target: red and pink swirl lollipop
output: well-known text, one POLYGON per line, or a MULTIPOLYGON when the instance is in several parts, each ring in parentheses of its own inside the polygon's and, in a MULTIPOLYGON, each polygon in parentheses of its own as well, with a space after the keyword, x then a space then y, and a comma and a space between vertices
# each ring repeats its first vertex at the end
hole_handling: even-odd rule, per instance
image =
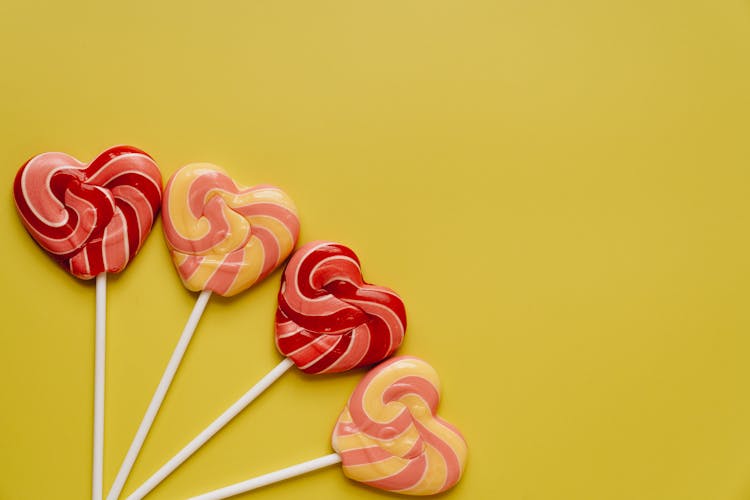
POLYGON ((391 355, 401 343, 406 325, 406 316, 403 302, 397 294, 388 288, 368 284, 363 281, 359 259, 353 251, 344 245, 328 242, 314 242, 306 245, 293 256, 282 280, 276 319, 276 344, 279 351, 293 361, 299 369, 309 374, 342 372, 361 366, 371 365, 391 355))
POLYGON ((401 345, 406 327, 406 314, 403 302, 396 293, 385 287, 368 284, 363 279, 359 259, 351 249, 338 243, 319 241, 305 244, 291 258, 282 277, 276 316, 276 343, 279 350, 286 358, 282 361, 186 446, 165 464, 130 496, 127 500, 140 500, 204 444, 292 366, 296 364, 304 373, 317 374, 341 372, 376 363, 390 356, 401 345))
POLYGON ((41 248, 66 270, 76 277, 86 280, 96 278, 96 314, 93 477, 92 482, 93 498, 100 499, 102 495, 102 461, 103 449, 106 273, 120 273, 140 249, 153 224, 161 202, 162 186, 161 175, 154 161, 147 153, 131 146, 117 146, 104 151, 90 163, 86 164, 67 154, 54 152, 40 154, 27 161, 16 174, 14 185, 14 197, 17 210, 26 229, 41 248))

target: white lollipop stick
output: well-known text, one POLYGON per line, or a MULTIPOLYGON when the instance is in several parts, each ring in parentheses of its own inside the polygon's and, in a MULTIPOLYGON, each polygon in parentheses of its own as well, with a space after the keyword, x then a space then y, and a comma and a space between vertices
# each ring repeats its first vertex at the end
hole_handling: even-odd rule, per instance
POLYGON ((102 486, 103 464, 104 418, 105 357, 106 327, 106 273, 101 273, 96 276, 95 341, 95 369, 94 392, 94 414, 93 447, 92 492, 92 500, 101 500, 103 496, 102 486))
POLYGON ((164 465, 126 499, 129 500, 140 500, 145 496, 210 439, 214 435, 227 424, 271 385, 294 364, 289 358, 285 358, 221 415, 164 465))
POLYGON ((189 500, 217 500, 226 498, 284 480, 335 464, 340 463, 341 459, 338 454, 335 453, 325 456, 279 470, 219 489, 190 498, 189 500))
POLYGON ((154 394, 109 493, 106 500, 117 500, 122 490, 164 399, 209 299, 211 291, 202 291, 198 298, 154 394))

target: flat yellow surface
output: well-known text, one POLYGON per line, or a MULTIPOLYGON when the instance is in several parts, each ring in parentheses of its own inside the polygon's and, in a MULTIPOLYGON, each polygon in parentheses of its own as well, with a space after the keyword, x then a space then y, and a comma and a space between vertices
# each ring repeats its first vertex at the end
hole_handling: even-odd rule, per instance
MULTIPOLYGON (((443 380, 442 415, 464 430, 471 454, 464 480, 445 498, 531 500, 734 500, 750 498, 750 3, 746 0, 595 0, 379 1, 375 2, 271 0, 72 2, 0 1, 0 216, 2 276, 0 342, 0 491, 1 500, 89 498, 93 377, 94 288, 61 272, 30 240, 15 214, 11 193, 12 176, 28 156, 57 149, 87 161, 110 145, 126 142, 152 153, 166 177, 186 162, 209 161, 222 165, 244 184, 275 183, 292 194, 302 212, 302 242, 323 238, 344 242, 359 252, 367 280, 399 290, 407 303, 410 325, 401 352, 421 356, 435 366, 443 380)), ((262 284, 230 300, 212 299, 125 491, 130 492, 279 360, 271 339, 279 271, 262 284)), ((105 491, 109 487, 196 297, 182 287, 171 264, 159 223, 140 254, 109 286, 106 414, 105 491)), ((316 379, 292 370, 153 493, 154 500, 183 498, 330 452, 329 437, 335 418, 363 371, 316 379)), ((247 495, 257 499, 391 497, 346 480, 337 466, 247 495)))

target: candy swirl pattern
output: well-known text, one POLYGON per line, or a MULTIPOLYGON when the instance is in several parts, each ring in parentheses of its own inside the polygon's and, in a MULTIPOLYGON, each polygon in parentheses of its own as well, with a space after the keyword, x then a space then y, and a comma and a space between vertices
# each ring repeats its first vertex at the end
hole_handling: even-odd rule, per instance
POLYGON ((276 344, 279 351, 290 359, 304 372, 311 374, 340 372, 379 362, 392 354, 402 343, 406 326, 406 314, 403 302, 395 292, 385 287, 370 285, 363 280, 359 259, 351 249, 341 244, 324 241, 316 241, 302 246, 292 257, 283 275, 276 316, 276 344))
POLYGON ((174 263, 185 286, 192 291, 209 290, 224 296, 231 296, 241 292, 264 278, 286 259, 296 244, 300 228, 296 207, 290 197, 279 188, 268 185, 247 187, 236 184, 221 167, 207 163, 194 163, 182 167, 170 178, 165 191, 162 214, 165 235, 174 263))
POLYGON ((42 153, 28 160, 17 173, 14 183, 14 197, 17 210, 26 229, 43 250, 73 275, 82 279, 90 279, 103 272, 119 273, 137 253, 151 229, 160 206, 162 191, 161 174, 155 162, 147 153, 130 146, 116 146, 103 152, 88 165, 67 154, 55 152, 42 153))
POLYGON ((366 375, 356 388, 339 418, 332 436, 333 447, 342 458, 343 472, 349 478, 380 489, 411 495, 428 495, 440 493, 454 486, 459 480, 464 469, 467 455, 467 445, 462 435, 455 427, 435 415, 441 394, 438 376, 434 369, 424 361, 416 357, 401 356, 383 363, 366 375))

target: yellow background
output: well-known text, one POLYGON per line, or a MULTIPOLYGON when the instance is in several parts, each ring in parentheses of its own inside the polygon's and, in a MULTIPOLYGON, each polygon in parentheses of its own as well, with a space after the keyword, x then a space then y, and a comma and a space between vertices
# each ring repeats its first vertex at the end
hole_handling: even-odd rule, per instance
MULTIPOLYGON (((0 2, 0 147, 2 302, 0 350, 0 499, 87 499, 90 485, 93 372, 94 285, 70 278, 43 255, 21 227, 11 201, 12 177, 28 156, 59 149, 87 161, 110 145, 127 142, 153 154, 166 178, 185 162, 210 161, 226 167, 241 183, 278 183, 294 197, 302 213, 302 242, 323 238, 346 242, 360 254, 367 280, 399 290, 407 304, 410 324, 401 353, 419 355, 434 365, 443 379, 442 415, 463 429, 471 449, 465 479, 445 498, 531 500, 733 500, 750 498, 750 7, 746 0, 640 0, 624 2, 528 0, 446 1, 185 1, 75 2, 0 2)), ((279 360, 271 339, 279 271, 261 285, 231 300, 212 299, 125 491, 134 488, 279 360)), ((109 285, 105 474, 107 491, 196 297, 182 287, 168 256, 159 223, 137 259, 109 285)), ((339 410, 363 372, 316 378, 291 371, 153 493, 153 499, 182 498, 330 452, 329 434, 339 410)), ((334 467, 259 491, 253 498, 383 498, 389 495, 353 484, 334 467)))

